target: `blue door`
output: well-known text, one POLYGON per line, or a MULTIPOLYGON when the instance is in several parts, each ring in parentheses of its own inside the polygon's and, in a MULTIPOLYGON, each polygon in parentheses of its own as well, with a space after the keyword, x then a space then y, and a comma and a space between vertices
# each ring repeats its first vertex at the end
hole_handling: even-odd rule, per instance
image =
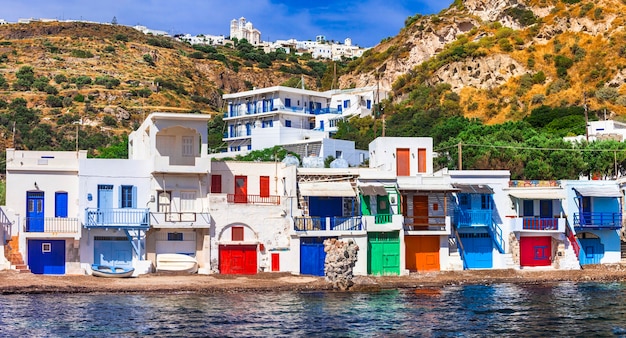
POLYGON ((65 240, 32 240, 32 239, 28 241, 28 266, 32 273, 37 274, 65 274, 65 240))
POLYGON ((66 218, 68 215, 68 196, 67 192, 56 192, 55 195, 55 217, 59 217, 66 218))
POLYGON ((326 255, 324 248, 323 242, 326 238, 321 238, 301 238, 300 255, 300 273, 302 274, 320 276, 325 276, 324 267, 326 255))
POLYGON ((461 233, 459 234, 464 250, 464 257, 467 269, 483 269, 492 268, 493 264, 492 245, 492 240, 489 233, 461 233))
POLYGON ((102 223, 109 224, 112 216, 111 211, 113 207, 113 185, 98 185, 98 199, 97 203, 98 207, 98 223, 102 223))
POLYGON ((96 236, 94 239, 94 264, 98 264, 112 266, 123 267, 132 268, 132 247, 127 237, 96 236))
POLYGON ((27 192, 27 215, 26 224, 27 232, 44 232, 44 192, 40 191, 36 191, 34 192, 27 192))
POLYGON ((604 246, 599 238, 582 238, 578 240, 580 241, 581 249, 579 255, 581 265, 594 264, 599 264, 604 255, 604 246))

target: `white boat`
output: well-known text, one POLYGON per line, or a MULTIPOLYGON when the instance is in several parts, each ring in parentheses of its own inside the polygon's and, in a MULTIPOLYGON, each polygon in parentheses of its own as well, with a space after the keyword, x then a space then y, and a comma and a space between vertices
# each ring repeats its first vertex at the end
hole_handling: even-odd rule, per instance
POLYGON ((109 278, 120 278, 131 277, 134 272, 134 268, 130 268, 110 266, 106 265, 96 264, 92 264, 92 274, 93 276, 109 278))
POLYGON ((177 254, 170 253, 166 254, 157 254, 156 261, 156 272, 180 272, 193 273, 197 272, 198 268, 197 260, 193 257, 188 255, 182 254, 177 254))

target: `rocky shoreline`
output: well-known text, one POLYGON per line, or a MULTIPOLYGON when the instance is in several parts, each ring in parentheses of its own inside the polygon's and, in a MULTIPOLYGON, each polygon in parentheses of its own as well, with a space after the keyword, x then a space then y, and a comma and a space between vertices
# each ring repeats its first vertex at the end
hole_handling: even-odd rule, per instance
MULTIPOLYGON (((241 292, 274 292, 291 291, 295 292, 332 291, 334 286, 322 277, 308 276, 298 276, 287 273, 260 273, 256 275, 237 276, 229 275, 187 275, 151 274, 133 278, 102 278, 91 276, 68 275, 60 276, 37 275, 12 271, 0 271, 0 294, 6 295, 15 294, 86 293, 211 293, 226 292, 230 293, 241 292)), ((501 283, 530 284, 541 284, 561 282, 626 282, 626 264, 584 266, 583 270, 527 269, 519 270, 480 270, 444 272, 412 273, 406 276, 354 276, 354 285, 347 291, 352 292, 369 292, 387 289, 416 289, 439 288, 460 285, 485 285, 501 283)))

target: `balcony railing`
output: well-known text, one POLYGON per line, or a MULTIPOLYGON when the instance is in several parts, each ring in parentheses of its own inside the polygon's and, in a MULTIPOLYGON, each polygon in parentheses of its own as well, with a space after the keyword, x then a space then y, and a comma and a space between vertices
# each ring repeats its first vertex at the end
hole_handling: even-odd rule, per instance
POLYGON ((363 230, 363 224, 360 216, 353 217, 294 217, 294 229, 297 231, 322 231, 326 230, 337 231, 358 231, 363 230))
POLYGON ((446 216, 418 216, 414 217, 405 217, 404 222, 404 230, 413 231, 420 231, 424 230, 435 231, 444 231, 447 229, 446 224, 446 216))
POLYGON ((575 253, 577 258, 579 258, 580 252, 580 244, 574 232, 571 228, 569 223, 567 223, 566 228, 565 234, 572 246, 573 250, 575 253))
POLYGON ((75 233, 79 232, 80 226, 78 218, 47 217, 26 217, 24 231, 31 233, 37 232, 44 233, 75 233))
POLYGON ((2 226, 4 233, 4 241, 2 242, 5 242, 11 239, 12 231, 12 223, 8 218, 2 209, 0 207, 0 226, 2 226))
POLYGON ((460 228, 463 227, 470 227, 489 226, 491 223, 493 210, 466 210, 456 209, 455 214, 456 226, 460 228))
POLYGON ((392 223, 392 215, 390 214, 377 214, 379 215, 375 215, 375 224, 387 224, 392 223))
POLYGON ((591 229, 617 229, 621 228, 622 214, 618 212, 582 212, 580 213, 574 213, 574 225, 576 228, 591 229))
POLYGON ((107 209, 86 208, 86 218, 85 227, 90 228, 94 227, 107 228, 127 228, 134 229, 141 228, 146 229, 150 227, 149 216, 149 209, 135 209, 129 208, 107 209))
POLYGON ((536 231, 545 232, 564 233, 565 229, 565 218, 553 217, 514 217, 512 220, 512 227, 513 231, 536 231))
POLYGON ((268 196, 252 195, 227 194, 227 203, 244 204, 259 204, 280 205, 280 196, 276 196, 272 195, 268 196))

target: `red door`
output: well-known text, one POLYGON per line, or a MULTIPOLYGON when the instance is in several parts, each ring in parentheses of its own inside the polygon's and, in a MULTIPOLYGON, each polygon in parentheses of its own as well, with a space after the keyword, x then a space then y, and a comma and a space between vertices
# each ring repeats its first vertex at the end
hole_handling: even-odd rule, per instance
POLYGON ((269 176, 261 176, 260 179, 260 197, 269 197, 270 187, 270 180, 269 176))
POLYGON ((551 255, 552 251, 551 246, 551 237, 547 236, 540 237, 520 237, 520 266, 551 266, 551 255))
POLYGON ((219 250, 219 269, 222 274, 257 274, 257 245, 220 245, 219 250))
POLYGON ((422 148, 419 148, 418 151, 418 173, 424 173, 427 171, 426 168, 426 149, 422 148))
POLYGON ((235 203, 247 203, 247 177, 245 176, 235 176, 235 188, 234 199, 235 203))
POLYGON ((271 256, 271 267, 274 272, 280 271, 280 258, 279 253, 272 253, 271 256))

